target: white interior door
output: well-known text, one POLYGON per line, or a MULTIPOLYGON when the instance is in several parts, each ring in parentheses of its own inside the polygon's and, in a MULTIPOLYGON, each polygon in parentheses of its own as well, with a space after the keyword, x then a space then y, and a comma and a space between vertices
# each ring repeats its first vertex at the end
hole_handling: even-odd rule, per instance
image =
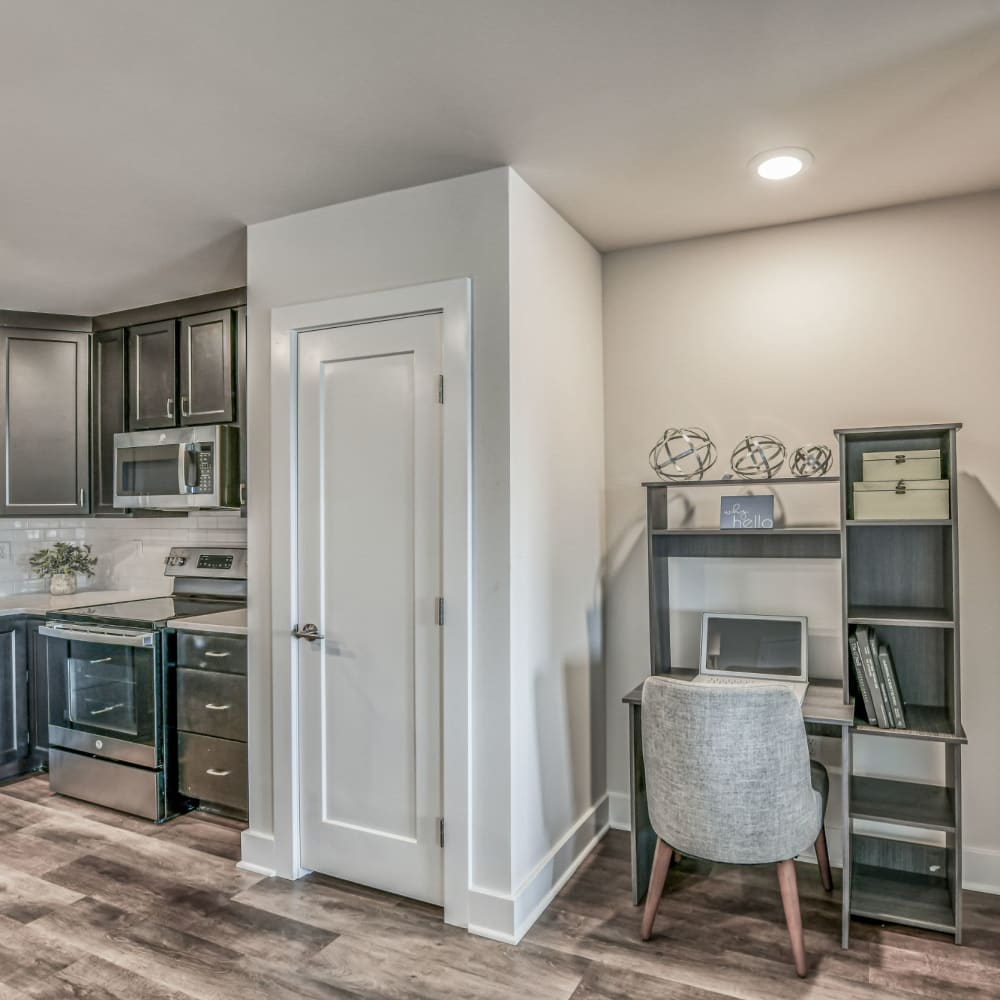
POLYGON ((441 640, 437 603, 441 590, 441 414, 438 391, 441 362, 441 315, 430 314, 307 331, 298 335, 297 521, 298 625, 314 624, 323 639, 298 641, 300 706, 301 856, 303 867, 438 904, 442 903, 442 855, 438 833, 441 814, 441 640))

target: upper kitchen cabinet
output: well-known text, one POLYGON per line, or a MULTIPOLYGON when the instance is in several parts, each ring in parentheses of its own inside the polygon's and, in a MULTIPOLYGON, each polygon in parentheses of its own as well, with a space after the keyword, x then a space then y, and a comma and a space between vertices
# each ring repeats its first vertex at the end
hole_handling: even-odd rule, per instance
POLYGON ((129 399, 129 430, 153 429, 176 426, 178 422, 177 393, 177 321, 172 319, 130 327, 128 333, 129 373, 128 387, 129 399))
POLYGON ((180 319, 180 394, 179 399, 180 421, 181 425, 197 425, 211 423, 230 423, 234 421, 234 398, 236 383, 234 360, 234 327, 232 310, 225 309, 180 319))
POLYGON ((88 401, 89 335, 81 333, 7 328, 0 329, 0 385, 2 393, 0 440, 3 453, 3 493, 0 504, 1 516, 71 516, 89 512, 89 466, 88 401))
POLYGON ((92 466, 92 513, 97 514, 122 514, 113 506, 114 488, 114 434, 126 431, 128 417, 126 332, 124 327, 95 333, 93 337, 92 390, 92 439, 93 443, 92 466))

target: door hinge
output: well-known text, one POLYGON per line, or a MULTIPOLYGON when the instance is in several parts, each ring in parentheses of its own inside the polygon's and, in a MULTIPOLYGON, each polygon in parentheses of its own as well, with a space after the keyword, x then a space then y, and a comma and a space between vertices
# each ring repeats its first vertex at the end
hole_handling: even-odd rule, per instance
POLYGON ((439 403, 444 404, 444 378, 443 374, 439 375, 438 392, 438 399, 439 403))
POLYGON ((437 623, 440 627, 444 625, 444 598, 440 596, 437 600, 437 623))
POLYGON ((439 818, 438 823, 438 840, 440 848, 444 848, 445 826, 445 822, 443 818, 439 818))

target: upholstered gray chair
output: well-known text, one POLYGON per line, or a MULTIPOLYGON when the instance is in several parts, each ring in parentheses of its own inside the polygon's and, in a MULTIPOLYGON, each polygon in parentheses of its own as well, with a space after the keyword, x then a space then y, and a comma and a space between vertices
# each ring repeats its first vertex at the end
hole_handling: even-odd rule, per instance
POLYGON ((642 925, 642 940, 649 940, 674 851, 713 862, 739 864, 777 863, 779 886, 797 974, 805 976, 806 966, 794 858, 814 844, 824 889, 833 890, 823 823, 830 781, 823 766, 810 760, 800 706, 793 693, 781 684, 704 685, 658 675, 645 680, 642 697, 643 753, 649 816, 657 841, 642 925))

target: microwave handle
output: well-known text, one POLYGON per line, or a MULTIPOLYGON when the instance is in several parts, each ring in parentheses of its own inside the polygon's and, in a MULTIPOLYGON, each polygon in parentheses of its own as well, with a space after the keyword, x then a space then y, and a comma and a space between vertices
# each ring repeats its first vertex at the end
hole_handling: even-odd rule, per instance
POLYGON ((179 490, 180 494, 186 494, 191 490, 197 490, 199 475, 197 456, 195 452, 196 445, 185 444, 180 447, 178 454, 178 472, 179 490))

